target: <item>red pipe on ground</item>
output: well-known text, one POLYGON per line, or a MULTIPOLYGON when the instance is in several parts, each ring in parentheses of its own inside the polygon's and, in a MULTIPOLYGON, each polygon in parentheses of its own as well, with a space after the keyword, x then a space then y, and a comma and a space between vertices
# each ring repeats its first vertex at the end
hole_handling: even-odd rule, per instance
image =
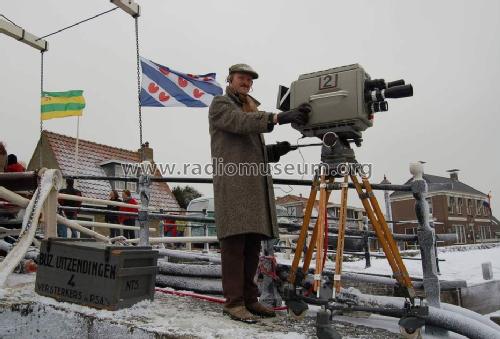
MULTIPOLYGON (((159 292, 167 294, 186 297, 190 297, 198 299, 216 303, 223 304, 226 302, 225 298, 214 297, 187 291, 186 292, 182 292, 173 290, 168 290, 160 288, 155 288, 156 291, 159 292)), ((274 307, 274 310, 279 311, 283 310, 287 310, 287 306, 280 306, 278 307, 274 307)))

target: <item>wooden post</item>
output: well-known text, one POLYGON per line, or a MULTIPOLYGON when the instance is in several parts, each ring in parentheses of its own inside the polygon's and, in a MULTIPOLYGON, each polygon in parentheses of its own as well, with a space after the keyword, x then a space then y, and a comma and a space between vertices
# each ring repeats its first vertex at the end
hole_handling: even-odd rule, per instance
POLYGON ((43 224, 42 231, 46 238, 57 237, 57 221, 58 191, 55 189, 53 187, 47 198, 44 204, 43 209, 43 224))

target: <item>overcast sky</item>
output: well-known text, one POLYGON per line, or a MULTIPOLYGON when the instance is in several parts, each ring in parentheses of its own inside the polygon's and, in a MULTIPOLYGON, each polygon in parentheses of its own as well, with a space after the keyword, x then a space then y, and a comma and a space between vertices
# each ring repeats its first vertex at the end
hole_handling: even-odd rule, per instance
MULTIPOLYGON (((496 1, 225 1, 139 1, 143 13, 139 19, 141 56, 182 72, 198 74, 215 72, 221 84, 231 64, 243 62, 252 65, 260 74, 252 94, 262 102, 262 109, 274 112, 278 84, 290 85, 300 74, 355 63, 361 64, 372 77, 393 80, 403 78, 414 85, 414 97, 389 101, 389 111, 376 115, 374 127, 364 132, 364 145, 356 149, 357 161, 374 163, 372 182, 380 182, 385 173, 392 183, 403 183, 409 178, 408 163, 419 160, 426 161, 425 173, 447 176, 446 170, 458 167, 460 180, 486 193, 492 190, 494 215, 500 204, 500 160, 498 155, 500 112, 500 2, 496 1)), ((139 145, 134 24, 130 16, 119 10, 49 38, 50 49, 45 55, 45 91, 83 89, 87 104, 80 125, 80 138, 127 149, 137 149, 139 145)), ((0 39, 0 139, 6 143, 9 153, 16 153, 21 161, 28 163, 39 137, 40 52, 9 37, 2 35, 0 39)), ((207 109, 191 108, 143 108, 143 141, 149 141, 154 150, 156 162, 210 162, 210 140, 208 132, 207 109)), ((67 1, 1 1, 0 13, 32 33, 41 36, 113 7, 107 0, 67 1)), ((45 121, 45 129, 72 136, 76 136, 76 117, 45 121)), ((268 143, 287 140, 294 143, 301 135, 289 126, 279 126, 265 138, 268 143)), ((319 162, 320 148, 303 150, 306 163, 319 162)), ((276 195, 306 193, 306 188, 284 187, 276 190, 276 195)), ((303 163, 297 151, 282 157, 282 162, 303 163)), ((207 184, 196 188, 211 196, 211 189, 207 184)), ((312 139, 300 142, 316 142, 312 139)))

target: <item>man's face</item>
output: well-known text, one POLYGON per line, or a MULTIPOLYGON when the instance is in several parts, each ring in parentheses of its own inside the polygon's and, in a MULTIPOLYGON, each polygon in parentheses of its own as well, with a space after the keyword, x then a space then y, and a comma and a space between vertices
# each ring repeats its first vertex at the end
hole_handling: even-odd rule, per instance
POLYGON ((230 87, 236 92, 242 94, 248 94, 253 83, 253 80, 251 75, 246 73, 234 73, 233 76, 232 80, 230 83, 230 87))

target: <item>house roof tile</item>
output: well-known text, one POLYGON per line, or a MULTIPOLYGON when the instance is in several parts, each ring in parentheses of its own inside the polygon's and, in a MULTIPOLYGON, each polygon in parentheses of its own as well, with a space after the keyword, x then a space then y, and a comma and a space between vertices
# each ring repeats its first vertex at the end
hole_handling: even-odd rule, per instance
MULTIPOLYGON (((63 175, 83 175, 106 176, 106 174, 101 166, 102 163, 111 160, 138 163, 140 158, 138 152, 96 143, 91 141, 79 139, 78 169, 76 162, 75 151, 76 139, 68 136, 47 131, 43 131, 54 154, 59 167, 63 175)), ((153 182, 151 188, 151 193, 150 206, 154 208, 171 209, 179 209, 179 205, 172 193, 167 183, 161 182, 153 182)), ((97 180, 78 180, 78 188, 83 196, 100 199, 107 199, 109 193, 112 188, 109 181, 97 180)))

